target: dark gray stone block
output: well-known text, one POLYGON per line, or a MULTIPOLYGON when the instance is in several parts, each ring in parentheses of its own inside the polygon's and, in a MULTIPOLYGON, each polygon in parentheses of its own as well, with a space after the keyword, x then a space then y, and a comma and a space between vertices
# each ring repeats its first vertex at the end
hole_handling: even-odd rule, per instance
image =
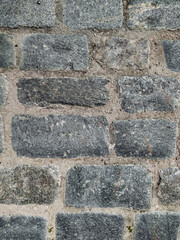
POLYGON ((5 104, 7 97, 8 88, 7 83, 5 80, 5 79, 4 75, 1 75, 0 73, 0 107, 1 107, 5 104))
POLYGON ((180 214, 178 214, 174 212, 154 212, 150 213, 136 214, 135 233, 135 240, 177 240, 178 234, 178 230, 180 223, 180 214))
POLYGON ((0 114, 0 155, 4 150, 4 137, 3 122, 2 117, 0 114))
POLYGON ((4 217, 0 217, 0 236, 1 240, 46 240, 46 221, 45 219, 41 217, 27 216, 13 216, 9 218, 4 217))
POLYGON ((0 34, 0 68, 9 68, 14 66, 15 64, 15 57, 14 46, 12 41, 12 37, 8 35, 4 34, 0 34))
POLYGON ((169 70, 177 72, 180 72, 180 41, 167 40, 164 40, 163 42, 162 40, 162 44, 164 51, 167 67, 169 70))
POLYGON ((94 0, 85 1, 77 0, 63 0, 64 4, 64 22, 69 28, 80 29, 96 28, 99 29, 114 29, 118 28, 122 26, 123 16, 123 7, 122 0, 96 0, 96 2, 94 2, 94 0))
POLYGON ((30 0, 26 1, 22 0, 1 0, 0 9, 0 27, 5 27, 16 28, 21 26, 34 27, 50 27, 54 25, 55 21, 55 17, 54 0, 39 0, 41 1, 34 0, 30 0))
POLYGON ((73 158, 81 156, 104 156, 109 155, 109 132, 108 123, 106 118, 102 116, 92 117, 85 117, 73 115, 51 115, 44 117, 38 117, 26 115, 15 115, 12 120, 12 145, 18 156, 25 156, 33 158, 50 158, 54 157, 59 158, 73 158))
POLYGON ((94 213, 76 214, 67 214, 59 213, 56 217, 56 240, 60 240, 64 239, 69 240, 77 240, 81 239, 92 240, 90 239, 97 240, 122 240, 123 238, 124 226, 125 219, 120 215, 112 215, 99 213, 95 214, 94 213))
POLYGON ((92 77, 88 78, 81 79, 65 78, 60 78, 56 79, 52 78, 48 79, 20 79, 17 84, 18 92, 18 98, 21 103, 30 106, 34 105, 43 106, 52 106, 58 104, 69 104, 73 105, 86 106, 90 107, 96 105, 94 106, 104 105, 109 99, 109 95, 107 90, 105 86, 108 82, 108 80, 103 78, 97 77, 92 77))
POLYGON ((80 208, 87 207, 101 207, 105 208, 112 207, 121 207, 135 209, 146 209, 150 208, 152 191, 151 174, 144 168, 139 165, 114 165, 112 166, 77 166, 69 170, 67 174, 66 189, 66 205, 80 208))
POLYGON ((149 55, 150 47, 149 49, 149 44, 148 40, 144 39, 140 39, 132 40, 116 37, 113 37, 108 40, 104 49, 102 49, 103 53, 102 57, 102 61, 110 68, 120 70, 124 69, 125 70, 134 69, 134 70, 138 69, 142 69, 147 67, 149 55))
POLYGON ((0 203, 3 204, 49 204, 53 203, 57 196, 59 191, 60 179, 59 172, 58 168, 52 166, 42 167, 22 165, 23 166, 18 166, 12 169, 5 168, 0 170, 0 183, 1 187, 0 192, 0 203))
POLYGON ((113 127, 114 125, 114 131, 115 151, 118 156, 129 157, 152 158, 167 158, 172 157, 175 152, 176 137, 177 131, 177 126, 176 122, 172 122, 164 119, 157 119, 159 120, 151 119, 145 119, 141 120, 122 120, 114 122, 113 127))
POLYGON ((154 2, 154 4, 148 6, 143 4, 144 5, 130 5, 128 11, 129 9, 129 18, 127 24, 130 29, 137 29, 158 30, 166 29, 173 30, 179 30, 180 28, 180 4, 174 3, 169 5, 159 4, 154 2))
POLYGON ((22 46, 22 50, 21 69, 48 70, 65 70, 68 68, 72 70, 87 70, 88 68, 89 54, 88 49, 87 36, 78 34, 68 35, 61 35, 39 34, 34 34, 24 38, 22 46))
POLYGON ((158 190, 158 195, 161 201, 166 204, 170 204, 179 203, 180 201, 180 168, 176 167, 171 167, 160 171, 160 182, 158 190))
POLYGON ((180 97, 180 83, 177 79, 166 77, 152 76, 134 77, 124 76, 119 78, 120 96, 120 103, 123 110, 130 113, 133 113, 145 111, 172 111, 176 110, 178 105, 178 101, 180 97))

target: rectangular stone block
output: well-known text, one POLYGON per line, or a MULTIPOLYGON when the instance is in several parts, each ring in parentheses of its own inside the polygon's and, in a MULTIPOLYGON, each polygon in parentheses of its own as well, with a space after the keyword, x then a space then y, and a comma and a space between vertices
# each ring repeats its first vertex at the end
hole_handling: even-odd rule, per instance
POLYGON ((87 207, 99 207, 103 208, 118 207, 128 208, 137 210, 150 208, 152 191, 152 183, 151 174, 144 168, 139 165, 124 165, 102 166, 87 166, 77 166, 69 170, 67 174, 66 187, 66 196, 65 198, 67 206, 80 208, 87 207))
POLYGON ((56 78, 42 79, 20 79, 17 84, 18 92, 18 98, 21 103, 27 106, 31 106, 35 105, 42 106, 52 106, 60 104, 69 104, 74 105, 85 106, 89 107, 103 105, 109 100, 109 95, 107 90, 105 86, 108 82, 108 80, 104 78, 96 77, 91 77, 89 78, 80 79, 74 78, 60 78, 54 79, 56 78))
POLYGON ((67 35, 61 35, 39 34, 33 34, 35 35, 26 36, 23 40, 22 46, 22 50, 21 69, 28 70, 28 69, 39 70, 64 70, 68 69, 75 70, 87 70, 88 68, 89 55, 87 37, 84 35, 77 34, 67 35))
POLYGON ((143 69, 147 67, 148 65, 149 54, 150 50, 149 46, 149 42, 148 40, 143 38, 141 39, 131 40, 123 38, 117 37, 113 37, 107 40, 105 47, 102 50, 103 54, 102 55, 102 62, 109 68, 120 70, 127 70, 131 69, 132 70, 143 69))
POLYGON ((172 204, 179 203, 180 201, 180 168, 176 167, 172 167, 165 169, 161 170, 160 175, 160 179, 158 187, 158 195, 162 203, 167 204, 172 204))
POLYGON ((118 156, 129 157, 152 158, 167 158, 172 157, 175 152, 176 138, 177 130, 177 126, 176 122, 169 121, 164 119, 144 119, 142 120, 122 120, 114 122, 113 127, 114 127, 114 131, 115 151, 118 156))
POLYGON ((120 92, 119 96, 121 107, 124 111, 131 113, 150 111, 173 111, 177 109, 178 105, 178 101, 180 97, 180 83, 178 79, 168 77, 150 76, 137 77, 121 76, 118 82, 119 84, 120 92))
POLYGON ((1 114, 0 117, 0 154, 3 153, 4 149, 4 137, 3 122, 1 114))
POLYGON ((0 217, 0 235, 1 240, 46 240, 46 221, 45 219, 41 217, 29 216, 13 216, 9 218, 5 217, 0 217))
POLYGON ((12 37, 8 35, 4 34, 0 34, 0 68, 10 68, 14 66, 15 64, 15 58, 14 45, 12 41, 12 37))
POLYGON ((114 29, 118 28, 122 26, 123 16, 123 7, 122 0, 110 0, 112 1, 106 0, 96 0, 94 3, 94 0, 85 1, 77 0, 63 0, 64 4, 64 22, 69 28, 80 29, 96 28, 97 29, 114 29))
POLYGON ((179 16, 180 8, 180 1, 178 0, 174 1, 164 0, 166 1, 158 0, 159 1, 153 0, 147 0, 135 1, 131 0, 130 3, 128 10, 129 10, 129 18, 127 24, 130 29, 137 29, 158 30, 166 29, 171 30, 179 30, 180 28, 180 20, 179 16))
POLYGON ((63 240, 61 239, 72 240, 87 239, 87 240, 91 239, 96 240, 121 240, 123 239, 123 235, 125 222, 124 218, 120 215, 114 215, 98 213, 96 214, 92 213, 76 214, 67 214, 59 213, 56 217, 56 240, 63 240))
POLYGON ((22 165, 11 169, 3 168, 5 169, 0 169, 0 203, 3 204, 50 204, 54 202, 59 192, 60 180, 59 171, 57 167, 53 166, 42 167, 22 165))
POLYGON ((109 130, 108 123, 106 118, 102 116, 92 117, 87 117, 72 115, 51 115, 44 117, 38 117, 26 115, 15 115, 12 120, 12 145, 18 156, 25 156, 33 158, 74 158, 82 156, 104 156, 109 155, 109 130))
POLYGON ((171 71, 180 72, 180 41, 167 40, 163 40, 165 41, 162 41, 162 45, 164 50, 165 58, 167 66, 167 68, 171 71))
POLYGON ((0 27, 4 27, 15 28, 22 26, 33 27, 50 27, 54 25, 55 21, 55 15, 54 0, 39 0, 41 1, 34 0, 30 0, 26 1, 22 0, 1 0, 0 9, 0 27))
POLYGON ((136 215, 135 224, 135 236, 134 240, 177 240, 178 238, 178 230, 180 223, 180 216, 178 213, 172 212, 150 212, 148 213, 138 214, 136 215))
POLYGON ((129 3, 132 4, 143 4, 147 5, 151 4, 155 6, 158 4, 164 4, 168 5, 172 3, 176 4, 175 3, 179 4, 180 2, 180 0, 129 0, 129 3))
POLYGON ((8 85, 5 79, 5 76, 1 74, 0 75, 0 107, 1 107, 5 104, 7 97, 8 89, 8 85))

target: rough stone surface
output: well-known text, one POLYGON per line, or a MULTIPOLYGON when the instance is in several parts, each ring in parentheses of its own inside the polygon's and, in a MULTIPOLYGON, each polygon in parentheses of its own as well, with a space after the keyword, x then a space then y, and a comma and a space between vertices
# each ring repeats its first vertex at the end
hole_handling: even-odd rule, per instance
POLYGON ((69 104, 73 105, 86 106, 90 107, 96 105, 94 106, 104 105, 109 99, 108 91, 105 87, 109 80, 103 78, 95 77, 91 77, 89 78, 80 79, 66 78, 60 78, 56 79, 52 78, 48 79, 20 79, 17 85, 18 89, 18 98, 21 103, 30 106, 34 105, 45 106, 53 105, 58 104, 69 104))
POLYGON ((178 101, 180 97, 180 83, 177 79, 166 77, 152 76, 134 77, 124 76, 119 78, 120 96, 120 103, 123 110, 130 113, 133 113, 145 111, 172 111, 176 110, 178 105, 178 101))
POLYGON ((162 44, 164 51, 167 67, 169 70, 177 72, 180 72, 180 41, 167 40, 164 40, 163 42, 162 40, 162 44))
POLYGON ((87 1, 75 0, 63 0, 64 2, 64 22, 69 28, 82 29, 94 28, 101 29, 114 29, 118 28, 122 26, 123 14, 123 7, 122 0, 95 0, 97 1, 91 0, 87 1))
POLYGON ((9 68, 14 66, 15 62, 15 57, 14 46, 12 41, 12 37, 8 35, 4 34, 0 34, 0 68, 9 68))
POLYGON ((78 34, 66 35, 61 35, 39 34, 34 34, 24 38, 22 46, 22 50, 21 69, 48 70, 65 70, 68 68, 72 70, 87 70, 88 66, 89 56, 88 49, 87 36, 78 34))
POLYGON ((2 117, 0 114, 0 155, 4 150, 4 138, 3 123, 2 117))
POLYGON ((86 117, 71 115, 51 115, 44 117, 38 117, 26 115, 14 115, 12 122, 12 145, 18 156, 25 156, 33 158, 41 157, 44 158, 58 157, 59 158, 74 158, 80 156, 104 156, 109 155, 109 134, 108 123, 106 118, 102 116, 92 117, 86 117))
POLYGON ((160 182, 158 190, 158 195, 160 199, 163 203, 168 204, 179 203, 180 201, 180 168, 176 167, 171 167, 160 171, 160 182))
POLYGON ((0 107, 1 107, 5 104, 7 97, 8 88, 7 83, 3 74, 2 76, 0 73, 0 107))
POLYGON ((57 196, 59 191, 60 179, 58 168, 51 166, 45 167, 41 167, 22 165, 23 166, 18 166, 12 169, 5 168, 0 170, 0 183, 1 187, 0 192, 0 203, 3 204, 49 204, 53 203, 57 196))
POLYGON ((9 218, 4 217, 0 217, 0 232, 1 240, 46 240, 46 221, 45 219, 40 217, 27 216, 13 216, 9 218))
POLYGON ((118 156, 129 157, 152 158, 165 158, 172 157, 175 152, 176 135, 177 131, 177 126, 176 122, 172 122, 164 119, 157 119, 159 120, 151 119, 144 119, 142 120, 122 120, 114 122, 113 126, 114 128, 115 151, 118 156))
POLYGON ((179 4, 180 2, 180 0, 129 0, 129 3, 132 4, 144 4, 148 5, 151 4, 155 6, 158 4, 163 4, 167 5, 168 3, 168 5, 172 3, 174 3, 179 4))
POLYGON ((43 0, 39 1, 35 0, 30 0, 26 1, 22 0, 1 0, 0 9, 0 27, 6 27, 15 28, 20 26, 37 27, 49 27, 54 25, 55 21, 55 17, 54 0, 43 0))
POLYGON ((147 67, 148 62, 149 50, 149 44, 148 40, 144 39, 129 40, 127 39, 116 37, 111 37, 107 42, 104 50, 103 57, 102 59, 107 66, 108 67, 114 69, 120 70, 125 69, 125 70, 130 69, 139 69, 147 67))
POLYGON ((121 207, 135 209, 146 209, 150 208, 152 187, 151 180, 151 176, 147 170, 143 168, 139 165, 114 165, 112 166, 77 166, 69 170, 67 174, 66 191, 66 205, 69 206, 79 207, 80 208, 88 206, 89 207, 121 207))
POLYGON ((91 240, 89 239, 98 240, 122 240, 123 238, 124 226, 124 218, 120 215, 96 214, 92 213, 78 214, 65 214, 59 213, 56 217, 56 240, 60 240, 64 239, 69 240, 75 240, 84 239, 91 240))
POLYGON ((180 215, 174 212, 155 212, 151 213, 136 214, 135 235, 135 240, 177 240, 178 234, 178 229, 180 222, 180 215))
POLYGON ((180 28, 180 5, 177 5, 176 1, 175 3, 169 5, 159 4, 160 2, 159 3, 154 1, 153 3, 152 1, 152 5, 148 5, 148 6, 143 4, 141 5, 130 5, 129 8, 129 19, 127 24, 129 28, 134 29, 139 29, 158 30, 166 29, 173 30, 179 30, 180 28))

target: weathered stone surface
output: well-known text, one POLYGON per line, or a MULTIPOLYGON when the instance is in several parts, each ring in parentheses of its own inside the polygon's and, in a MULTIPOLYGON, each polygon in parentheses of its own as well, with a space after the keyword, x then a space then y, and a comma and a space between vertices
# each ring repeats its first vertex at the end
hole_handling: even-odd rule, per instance
POLYGON ((160 184, 158 190, 158 195, 160 199, 163 203, 168 204, 179 203, 180 201, 180 168, 176 167, 171 167, 160 171, 160 184))
POLYGON ((2 240, 46 240, 46 221, 45 219, 41 217, 25 216, 13 216, 9 218, 4 217, 0 217, 0 235, 2 240))
POLYGON ((66 239, 67 240, 91 239, 96 240, 110 240, 108 239, 115 240, 122 240, 123 238, 124 226, 124 218, 120 215, 113 215, 97 213, 97 214, 92 213, 76 214, 67 214, 59 213, 56 217, 56 240, 66 239))
POLYGON ((108 82, 108 80, 103 78, 97 77, 92 77, 88 78, 81 79, 65 78, 60 78, 56 79, 52 78, 46 79, 20 79, 17 84, 18 90, 18 98, 21 103, 30 106, 34 105, 45 106, 51 106, 57 104, 68 104, 75 105, 86 106, 90 107, 95 105, 97 106, 106 104, 109 99, 109 95, 107 90, 105 86, 108 82))
POLYGON ((108 123, 106 118, 102 116, 92 117, 85 117, 73 115, 51 115, 44 117, 38 117, 26 115, 15 115, 12 120, 12 145, 18 156, 25 156, 33 158, 41 157, 44 158, 58 157, 59 158, 74 158, 80 156, 102 156, 109 155, 109 134, 108 123))
POLYGON ((34 34, 24 38, 22 46, 22 50, 21 69, 54 70, 64 70, 68 68, 72 70, 87 70, 88 66, 89 57, 88 48, 87 37, 84 35, 76 34, 70 35, 61 35, 39 34, 34 34))
POLYGON ((33 0, 26 1, 22 0, 1 0, 0 9, 0 27, 6 27, 15 28, 20 26, 35 27, 50 27, 54 25, 55 21, 55 17, 54 0, 48 1, 50 0, 39 0, 41 1, 33 0))
POLYGON ((1 107, 5 104, 7 97, 8 88, 7 83, 3 74, 2 76, 0 73, 0 107, 1 107))
POLYGON ((180 215, 174 212, 154 212, 150 213, 136 214, 135 235, 135 240, 177 240, 178 234, 178 229, 180 222, 180 215))
POLYGON ((0 170, 0 186, 1 184, 0 193, 0 203, 3 204, 49 204, 53 203, 56 198, 59 191, 60 180, 59 171, 57 167, 52 166, 42 167, 22 165, 23 166, 18 166, 12 169, 5 168, 0 170))
POLYGON ((103 57, 102 59, 106 65, 110 68, 119 70, 124 69, 126 70, 131 69, 139 69, 147 67, 148 61, 149 51, 150 49, 148 40, 145 39, 131 40, 126 39, 117 37, 111 37, 107 42, 104 51, 103 57))
POLYGON ((64 22, 68 27, 78 29, 86 29, 90 28, 107 29, 114 29, 118 28, 122 26, 123 14, 123 7, 122 0, 96 0, 96 2, 94 2, 94 0, 85 1, 77 0, 63 0, 64 2, 64 22))
POLYGON ((180 72, 180 41, 167 40, 164 40, 163 42, 162 40, 162 44, 164 51, 167 67, 169 70, 177 72, 180 72))
POLYGON ((130 113, 133 113, 145 111, 172 111, 176 110, 180 96, 180 83, 177 79, 166 77, 152 76, 134 77, 124 76, 119 78, 120 96, 120 103, 123 110, 130 113))
POLYGON ((155 6, 158 4, 168 4, 168 5, 172 3, 174 3, 179 4, 180 2, 180 0, 129 0, 129 3, 132 4, 146 4, 148 6, 150 4, 154 5, 155 6))
POLYGON ((0 155, 4 150, 4 138, 3 123, 2 117, 0 114, 0 155))
POLYGON ((0 68, 9 68, 14 66, 15 62, 15 57, 14 46, 12 41, 12 37, 8 35, 4 34, 0 34, 0 68))
POLYGON ((159 120, 151 119, 145 119, 141 120, 122 120, 114 122, 113 127, 114 125, 114 131, 115 151, 118 156, 129 157, 152 158, 165 158, 172 157, 175 151, 176 136, 177 130, 177 126, 176 122, 172 122, 164 119, 157 119, 159 120))
POLYGON ((120 207, 136 209, 146 209, 150 208, 152 186, 150 173, 139 165, 114 165, 112 166, 77 166, 69 170, 67 174, 66 189, 66 206, 72 206, 81 208, 86 206, 93 207, 120 207))
POLYGON ((180 5, 177 1, 172 4, 168 5, 166 5, 161 1, 147 1, 151 3, 152 4, 144 4, 145 1, 141 1, 144 3, 142 4, 134 5, 130 5, 128 11, 129 9, 129 19, 127 23, 128 27, 132 29, 139 29, 158 30, 167 29, 172 30, 176 30, 180 29, 180 5))

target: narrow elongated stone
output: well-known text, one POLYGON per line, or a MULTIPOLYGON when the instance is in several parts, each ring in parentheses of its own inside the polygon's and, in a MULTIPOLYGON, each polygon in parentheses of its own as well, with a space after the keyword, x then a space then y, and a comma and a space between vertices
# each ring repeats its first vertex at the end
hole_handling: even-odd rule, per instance
POLYGON ((7 83, 3 74, 2 76, 0 73, 0 107, 1 107, 5 104, 7 97, 8 88, 7 83))
POLYGON ((54 0, 39 0, 41 1, 33 0, 26 1, 22 0, 1 0, 0 9, 0 27, 5 27, 16 28, 21 26, 34 27, 50 27, 54 25, 55 21, 55 15, 54 0))
POLYGON ((4 150, 4 138, 3 123, 2 117, 0 114, 0 155, 4 150))
POLYGON ((0 68, 9 68, 14 66, 15 64, 15 57, 14 46, 12 41, 12 37, 8 35, 4 34, 0 34, 0 68))
POLYGON ((134 70, 138 69, 142 69, 147 67, 149 56, 150 49, 148 40, 144 39, 128 40, 130 39, 121 38, 117 37, 113 37, 108 40, 104 49, 102 49, 103 53, 102 57, 102 61, 110 68, 120 70, 124 69, 125 70, 134 69, 134 70))
POLYGON ((77 0, 63 0, 64 4, 64 22, 68 27, 78 29, 86 29, 90 28, 105 29, 114 29, 118 28, 122 26, 123 14, 123 7, 122 0, 110 0, 112 1, 104 0, 96 0, 96 2, 94 2, 94 0, 85 1, 77 0))
POLYGON ((29 216, 13 216, 9 218, 5 217, 0 217, 0 235, 2 240, 26 240, 24 239, 31 240, 46 240, 46 221, 45 219, 41 217, 29 216))
POLYGON ((180 72, 180 41, 167 40, 164 40, 163 42, 162 40, 162 44, 164 51, 167 67, 169 70, 177 72, 180 72))
POLYGON ((49 204, 53 203, 57 196, 59 191, 60 180, 59 171, 57 167, 51 166, 45 167, 41 167, 22 165, 23 166, 18 166, 12 169, 5 168, 0 170, 0 183, 1 187, 0 192, 0 203, 3 204, 49 204))
POLYGON ((173 212, 154 212, 150 213, 136 214, 135 225, 135 240, 163 240, 177 240, 178 234, 178 230, 180 223, 180 214, 173 212))
POLYGON ((166 29, 173 30, 179 30, 180 28, 180 1, 157 1, 153 1, 149 0, 151 1, 134 1, 132 5, 130 4, 128 9, 129 11, 129 18, 127 24, 129 28, 133 29, 137 29, 158 30, 166 29), (136 6, 134 2, 138 2, 136 6))
POLYGON ((134 77, 124 76, 119 78, 120 96, 120 103, 123 110, 130 113, 142 112, 143 111, 172 111, 176 110, 178 105, 178 101, 180 97, 180 83, 178 79, 171 78, 167 77, 152 76, 134 77))
POLYGON ((159 120, 151 119, 144 119, 142 120, 122 120, 114 122, 113 127, 114 125, 114 131, 115 151, 118 156, 129 157, 152 158, 165 158, 172 157, 175 152, 175 148, 177 129, 177 123, 173 122, 163 119, 157 119, 159 120))
POLYGON ((120 215, 101 214, 97 213, 97 214, 92 213, 78 214, 67 214, 59 213, 56 217, 56 240, 66 239, 67 240, 91 239, 96 240, 110 240, 108 239, 115 240, 122 240, 123 238, 124 226, 124 218, 120 215))
POLYGON ((12 120, 12 145, 18 156, 25 156, 33 158, 41 157, 44 158, 50 158, 54 157, 63 158, 73 158, 81 156, 104 156, 109 155, 109 134, 108 123, 106 118, 102 116, 92 117, 86 117, 70 115, 51 115, 44 117, 38 117, 26 115, 15 115, 12 120))
POLYGON ((80 208, 87 207, 101 207, 105 208, 112 207, 121 207, 135 209, 146 209, 150 208, 152 189, 151 177, 150 173, 139 165, 115 165, 113 166, 77 166, 69 170, 67 175, 66 188, 66 205, 80 208))
POLYGON ((180 168, 176 167, 171 167, 160 171, 160 183, 158 189, 158 195, 162 203, 169 204, 179 203, 180 201, 180 168))
POLYGON ((88 49, 87 36, 78 34, 68 35, 61 35, 39 34, 34 34, 24 38, 22 46, 22 50, 21 69, 58 70, 64 70, 68 68, 72 70, 87 70, 88 66, 89 56, 88 49))
POLYGON ((36 105, 41 106, 51 106, 57 104, 69 104, 73 105, 86 106, 90 107, 96 105, 94 106, 104 105, 108 101, 109 97, 107 89, 105 87, 108 81, 107 79, 96 77, 91 77, 89 78, 80 79, 66 78, 60 78, 56 79, 52 78, 48 79, 20 79, 17 85, 18 89, 18 98, 20 102, 28 106, 36 105))

